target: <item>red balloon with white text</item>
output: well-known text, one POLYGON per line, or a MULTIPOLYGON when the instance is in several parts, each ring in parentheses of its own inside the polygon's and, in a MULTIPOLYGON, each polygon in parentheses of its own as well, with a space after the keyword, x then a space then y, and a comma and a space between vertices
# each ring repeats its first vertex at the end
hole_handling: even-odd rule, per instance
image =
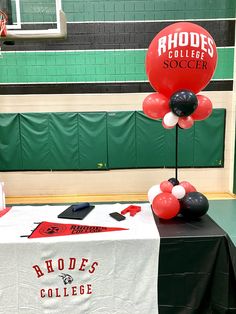
POLYGON ((146 57, 146 72, 151 85, 157 91, 169 97, 175 92, 182 89, 186 89, 196 94, 206 86, 213 76, 216 67, 217 59, 217 54, 216 45, 212 37, 207 30, 196 24, 188 22, 178 22, 168 26, 158 33, 152 41, 148 49, 146 57))

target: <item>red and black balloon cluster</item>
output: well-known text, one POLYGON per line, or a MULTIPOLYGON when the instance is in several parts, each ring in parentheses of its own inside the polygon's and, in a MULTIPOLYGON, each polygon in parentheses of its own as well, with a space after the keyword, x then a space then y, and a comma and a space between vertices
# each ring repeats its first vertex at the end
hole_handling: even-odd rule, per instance
POLYGON ((156 119, 162 119, 162 124, 164 128, 170 129, 174 127, 178 124, 181 128, 186 129, 192 127, 197 120, 203 120, 209 117, 212 112, 212 105, 211 101, 207 96, 198 94, 202 89, 204 89, 211 79, 215 71, 217 60, 217 51, 215 42, 209 33, 203 28, 197 24, 186 22, 180 22, 169 25, 158 33, 152 41, 149 46, 146 57, 146 71, 148 79, 151 85, 156 92, 149 95, 143 100, 143 111, 149 118, 156 119))
POLYGON ((196 95, 192 92, 188 90, 179 90, 172 95, 169 99, 163 95, 159 93, 153 93, 149 95, 144 99, 143 104, 143 111, 149 118, 156 119, 162 119, 162 126, 167 129, 174 128, 178 124, 179 128, 186 129, 193 127, 195 121, 204 120, 210 116, 213 108, 211 100, 207 97, 203 95, 196 95))
POLYGON ((152 207, 154 214, 158 217, 162 219, 171 219, 179 215, 181 215, 189 219, 195 219, 200 217, 206 214, 209 208, 209 204, 208 200, 205 195, 197 191, 195 187, 186 181, 179 182, 176 178, 170 178, 169 180, 161 182, 160 184, 151 187, 148 192, 148 199, 152 207))

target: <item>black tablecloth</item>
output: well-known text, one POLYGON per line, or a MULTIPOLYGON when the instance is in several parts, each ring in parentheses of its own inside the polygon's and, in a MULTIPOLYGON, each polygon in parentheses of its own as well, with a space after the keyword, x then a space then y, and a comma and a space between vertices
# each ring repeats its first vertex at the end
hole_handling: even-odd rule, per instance
POLYGON ((159 314, 210 314, 236 313, 236 269, 235 248, 228 236, 209 216, 206 215, 195 221, 187 221, 180 217, 171 220, 165 221, 155 218, 161 239, 159 262, 158 294, 159 304, 159 314))

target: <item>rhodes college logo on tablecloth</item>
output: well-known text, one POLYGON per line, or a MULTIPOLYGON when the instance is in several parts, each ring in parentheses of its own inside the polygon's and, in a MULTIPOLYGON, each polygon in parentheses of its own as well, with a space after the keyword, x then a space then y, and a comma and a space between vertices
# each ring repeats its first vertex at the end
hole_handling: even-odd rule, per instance
POLYGON ((97 261, 90 261, 86 258, 81 258, 69 257, 68 259, 60 258, 54 260, 52 259, 45 260, 43 263, 33 265, 32 268, 36 279, 41 281, 38 297, 42 299, 51 298, 57 298, 74 297, 84 295, 89 295, 93 294, 93 288, 92 284, 89 280, 96 270, 99 265, 97 261))
MULTIPOLYGON (((83 257, 80 258, 70 257, 60 257, 46 260, 37 264, 32 265, 33 272, 40 285, 38 294, 40 299, 45 300, 51 298, 57 298, 74 297, 84 295, 89 295, 93 294, 93 286, 90 280, 96 271, 99 265, 98 261, 83 257)), ((74 224, 67 224, 44 221, 38 224, 38 225, 28 237, 29 239, 42 238, 46 238, 77 235, 84 234, 128 230, 124 228, 100 226, 93 226, 74 224)), ((67 251, 67 247, 63 247, 63 251, 67 251)))

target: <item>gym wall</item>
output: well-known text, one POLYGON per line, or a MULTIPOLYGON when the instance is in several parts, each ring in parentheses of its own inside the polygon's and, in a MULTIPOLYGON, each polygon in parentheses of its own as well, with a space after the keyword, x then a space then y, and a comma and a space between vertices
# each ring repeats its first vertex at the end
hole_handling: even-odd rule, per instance
MULTIPOLYGON (((145 56, 149 43, 158 31, 176 21, 188 19, 206 28, 215 39, 218 52, 218 64, 214 77, 202 93, 212 100, 214 108, 213 117, 201 122, 197 122, 194 128, 183 131, 180 139, 179 176, 180 180, 190 180, 201 192, 213 192, 232 191, 235 129, 234 108, 235 94, 233 90, 235 57, 235 0, 214 1, 214 8, 207 1, 166 1, 162 0, 130 1, 85 1, 71 1, 63 0, 62 5, 68 21, 68 39, 61 41, 16 41, 14 46, 2 45, 2 51, 0 81, 0 162, 1 180, 5 182, 7 195, 96 194, 129 193, 144 193, 153 185, 174 175, 174 159, 175 133, 160 127, 160 122, 148 119, 141 114, 143 98, 153 91, 146 77, 145 70, 145 56)), ((21 5, 23 28, 28 29, 39 29, 43 23, 53 24, 54 16, 39 14, 37 20, 32 21, 29 6, 33 10, 37 10, 37 1, 23 1, 21 5)))

